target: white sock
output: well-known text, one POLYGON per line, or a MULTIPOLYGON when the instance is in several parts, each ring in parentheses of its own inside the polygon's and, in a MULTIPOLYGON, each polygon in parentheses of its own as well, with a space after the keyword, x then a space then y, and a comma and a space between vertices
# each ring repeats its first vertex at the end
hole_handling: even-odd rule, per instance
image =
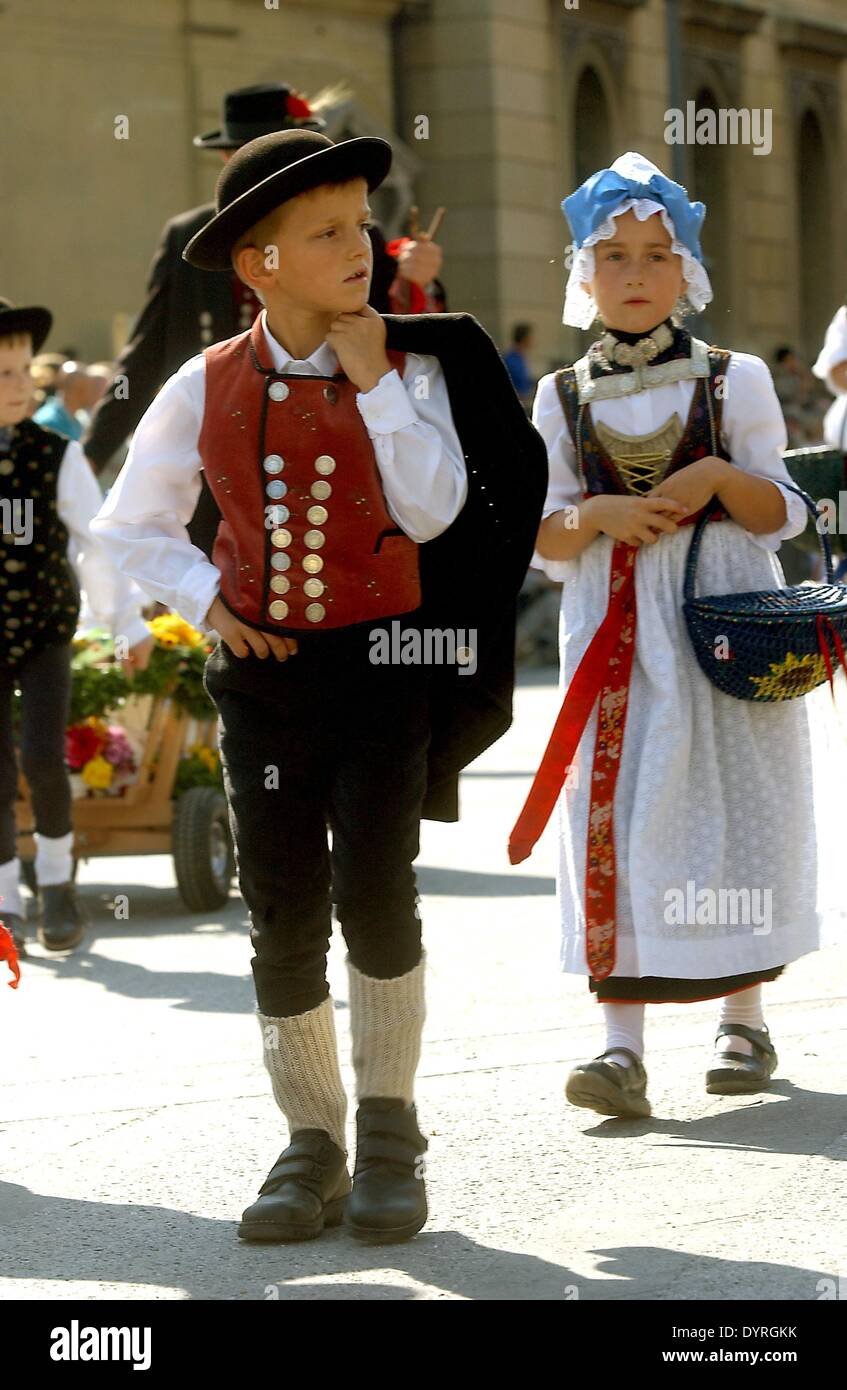
POLYGON ((49 886, 71 882, 73 862, 72 855, 73 831, 56 838, 48 838, 36 832, 34 837, 36 844, 35 874, 39 886, 49 886))
POLYGON ((616 1048, 625 1047, 641 1059, 644 1053, 644 1027, 645 1007, 643 1003, 633 1003, 603 1002, 602 1006, 604 1014, 606 1030, 606 1052, 610 1054, 604 1059, 625 1066, 632 1066, 631 1059, 623 1053, 615 1052, 616 1048))
POLYGON ((2 921, 4 912, 24 917, 24 912, 19 885, 20 864, 17 858, 0 865, 0 921, 2 921))
MULTIPOLYGON (((764 1026, 762 1002, 762 985, 759 984, 727 996, 722 1000, 717 1024, 742 1024, 749 1028, 759 1030, 764 1026)), ((740 1036, 726 1034, 719 1038, 716 1047, 717 1052, 735 1051, 752 1056, 754 1047, 748 1040, 740 1036)))

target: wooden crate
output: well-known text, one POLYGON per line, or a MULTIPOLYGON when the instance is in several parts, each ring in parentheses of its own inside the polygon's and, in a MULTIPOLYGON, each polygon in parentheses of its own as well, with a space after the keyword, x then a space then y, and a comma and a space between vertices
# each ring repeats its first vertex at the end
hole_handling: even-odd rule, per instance
MULTIPOLYGON (((216 743, 216 719, 200 721, 175 710, 170 699, 150 700, 146 738, 136 780, 119 796, 99 796, 74 799, 72 810, 75 857, 170 853, 174 803, 172 793, 179 759, 187 746, 197 742, 213 748, 216 743)), ((16 812, 19 857, 31 860, 35 855, 34 828, 31 802, 25 779, 21 772, 16 812)), ((119 712, 109 722, 120 723, 119 712)))

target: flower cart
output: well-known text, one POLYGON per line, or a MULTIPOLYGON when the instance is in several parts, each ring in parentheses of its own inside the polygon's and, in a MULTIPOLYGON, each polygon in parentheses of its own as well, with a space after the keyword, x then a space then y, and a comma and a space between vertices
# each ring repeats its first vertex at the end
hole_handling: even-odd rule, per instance
MULTIPOLYGON (((148 668, 128 681, 115 661, 112 641, 105 633, 91 633, 75 642, 71 723, 66 732, 66 760, 73 790, 74 859, 107 856, 173 853, 178 888, 187 909, 206 912, 226 904, 234 871, 234 857, 216 742, 216 715, 201 684, 204 663, 210 649, 204 638, 176 615, 167 614, 148 624, 157 642, 148 668)), ((17 806, 18 852, 24 862, 26 881, 35 889, 31 865, 34 854, 32 810, 25 781, 21 773, 17 806)))

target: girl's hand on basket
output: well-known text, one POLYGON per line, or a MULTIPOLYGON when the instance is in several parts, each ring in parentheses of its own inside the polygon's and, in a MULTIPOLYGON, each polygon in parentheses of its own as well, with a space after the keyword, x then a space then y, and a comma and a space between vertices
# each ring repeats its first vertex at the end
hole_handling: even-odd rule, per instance
POLYGON ((220 598, 216 598, 210 607, 206 616, 206 622, 216 630, 235 656, 244 657, 251 653, 265 660, 271 652, 278 661, 284 661, 298 650, 296 639, 284 637, 262 632, 241 622, 225 607, 220 598))
POLYGON ((129 649, 128 655, 120 663, 123 674, 131 681, 136 672, 142 671, 148 666, 151 655, 155 645, 155 640, 151 635, 129 649))
POLYGON ((716 456, 706 456, 678 470, 649 491, 647 498, 663 497, 674 499, 684 505, 684 515, 688 516, 698 511, 708 503, 724 480, 731 465, 716 456))
POLYGON ((684 505, 672 498, 660 497, 638 497, 599 493, 590 499, 589 508, 591 522, 600 531, 614 539, 636 546, 656 543, 661 533, 674 534, 677 530, 677 522, 685 513, 684 505))

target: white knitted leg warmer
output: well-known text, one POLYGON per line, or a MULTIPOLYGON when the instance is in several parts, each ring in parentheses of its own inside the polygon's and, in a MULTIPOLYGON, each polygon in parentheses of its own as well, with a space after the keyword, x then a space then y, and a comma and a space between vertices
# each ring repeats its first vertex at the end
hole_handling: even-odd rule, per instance
POLYGON ((422 1031, 425 1018, 425 954, 417 965, 404 975, 390 979, 376 979, 363 974, 348 960, 353 1060, 359 1100, 376 1097, 402 1099, 408 1107, 414 1101, 414 1080, 420 1056, 422 1031))
POLYGON ((296 1016, 276 1018, 257 1013, 263 1036, 264 1061, 271 1078, 274 1096, 288 1123, 292 1135, 299 1129, 313 1128, 325 1131, 339 1148, 347 1152, 345 1127, 347 1100, 340 1073, 335 1030, 333 1000, 329 997, 316 1008, 296 1016))

